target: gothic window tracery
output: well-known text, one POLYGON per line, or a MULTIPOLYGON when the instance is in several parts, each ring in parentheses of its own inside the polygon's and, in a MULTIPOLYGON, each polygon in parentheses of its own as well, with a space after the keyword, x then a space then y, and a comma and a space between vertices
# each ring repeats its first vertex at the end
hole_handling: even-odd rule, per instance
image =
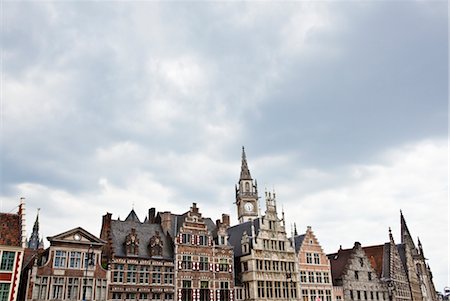
POLYGON ((139 239, 137 236, 136 229, 134 228, 132 228, 130 233, 126 236, 125 244, 126 252, 127 255, 138 255, 139 253, 139 239))

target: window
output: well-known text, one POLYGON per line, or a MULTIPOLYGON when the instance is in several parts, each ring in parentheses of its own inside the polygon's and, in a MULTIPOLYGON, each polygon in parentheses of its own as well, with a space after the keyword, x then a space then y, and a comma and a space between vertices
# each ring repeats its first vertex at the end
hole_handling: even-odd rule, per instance
POLYGON ((370 296, 372 301, 374 299, 374 295, 373 291, 370 291, 370 296))
POLYGON ((93 284, 93 280, 92 278, 88 278, 83 281, 83 291, 86 297, 85 300, 92 300, 93 284))
POLYGON ((306 271, 301 271, 300 274, 300 280, 302 283, 306 283, 307 281, 306 271))
POLYGON ((122 300, 122 293, 114 292, 112 294, 112 299, 115 300, 122 300))
POLYGON ((318 294, 321 301, 324 301, 324 290, 318 290, 318 294))
POLYGON ((208 271, 209 267, 208 261, 208 257, 202 256, 200 256, 199 263, 199 270, 204 271, 208 271))
POLYGON ((221 281, 220 284, 220 294, 219 292, 220 300, 223 301, 229 301, 230 299, 229 283, 224 281, 221 281))
POLYGON ((137 271, 136 265, 128 265, 127 278, 127 283, 136 283, 136 269, 137 271))
POLYGON ((327 290, 325 291, 326 297, 326 301, 331 301, 332 300, 331 295, 331 290, 327 290))
POLYGON ((189 255, 183 255, 182 258, 182 269, 192 269, 192 265, 191 256, 189 255))
POLYGON ((86 265, 89 269, 93 269, 95 266, 96 260, 95 262, 96 255, 93 253, 84 253, 84 268, 86 268, 86 265))
POLYGON ((113 272, 113 282, 118 283, 122 283, 124 279, 124 265, 122 264, 115 264, 115 268, 113 272))
POLYGON ((352 290, 350 290, 350 299, 353 300, 354 300, 354 294, 352 290))
POLYGON ((159 293, 153 293, 152 296, 152 300, 161 300, 161 294, 159 293))
POLYGON ((199 238, 199 244, 203 246, 207 246, 208 244, 208 237, 205 235, 200 235, 199 238))
POLYGON ((65 268, 66 266, 66 251, 64 251, 56 250, 54 254, 55 254, 54 263, 54 267, 57 268, 65 268))
POLYGON ((200 284, 200 301, 208 301, 210 300, 209 287, 209 282, 207 281, 201 281, 200 284))
POLYGON ((220 258, 219 261, 219 271, 226 272, 224 271, 228 272, 229 267, 228 264, 228 260, 225 258, 220 258))
POLYGON ((152 283, 155 284, 160 284, 161 282, 161 267, 158 266, 154 266, 153 268, 152 279, 152 283))
POLYGON ((320 272, 316 272, 316 282, 318 283, 322 283, 322 273, 320 272))
POLYGON ((363 267, 364 266, 364 262, 363 258, 359 258, 360 266, 363 267))
POLYGON ((281 298, 281 283, 280 281, 276 281, 274 282, 275 286, 275 298, 281 298))
POLYGON ((242 265, 242 270, 245 271, 243 272, 248 271, 248 262, 243 262, 242 265))
POLYGON ((361 300, 361 293, 358 289, 357 294, 357 299, 360 300, 361 300))
POLYGON ((139 300, 148 300, 149 294, 147 293, 140 293, 140 297, 139 300))
POLYGON ((106 279, 97 279, 96 281, 96 285, 95 300, 97 300, 101 301, 106 300, 107 293, 106 289, 107 285, 106 279))
POLYGON ((148 284, 149 282, 149 267, 147 266, 141 266, 140 268, 139 279, 139 283, 142 284, 148 284))
POLYGON ((8 301, 10 285, 9 283, 0 283, 0 301, 8 301))
POLYGON ((62 299, 64 282, 64 278, 62 277, 55 277, 53 278, 52 293, 52 299, 62 299))
POLYGON ((330 283, 329 274, 328 272, 323 272, 323 277, 324 283, 330 283))
POLYGON ((320 255, 318 253, 314 253, 314 264, 320 264, 320 255))
POLYGON ((263 298, 265 297, 264 290, 264 281, 259 281, 257 282, 258 286, 258 298, 263 298))
POLYGON ((302 301, 308 301, 308 290, 304 289, 302 291, 302 301))
MULTIPOLYGON (((35 284, 35 288, 33 291, 33 299, 47 299, 48 278, 49 277, 41 277, 37 276, 36 279, 35 284)), ((0 300, 2 300, 1 297, 0 300)))
POLYGON ((312 271, 308 272, 308 279, 310 283, 315 283, 314 274, 314 272, 310 272, 312 271))
POLYGON ((191 242, 191 234, 187 234, 186 233, 182 234, 182 243, 185 244, 190 244, 191 242))
POLYGON ((182 293, 181 300, 184 301, 192 301, 192 292, 191 285, 192 285, 190 280, 183 280, 182 283, 182 293))
POLYGON ((1 260, 0 269, 1 270, 12 271, 13 269, 14 262, 15 252, 5 251, 3 251, 1 260))
POLYGON ((173 268, 169 267, 166 267, 164 277, 164 284, 173 284, 173 268))
POLYGON ((310 290, 310 301, 316 301, 316 295, 317 297, 316 293, 316 290, 310 290))
POLYGON ((367 291, 364 291, 364 300, 367 300, 367 291))
POLYGON ((312 264, 313 260, 312 262, 312 253, 306 253, 306 263, 311 264, 312 264))
POLYGON ((272 282, 270 281, 266 281, 266 292, 267 298, 273 298, 272 282))
POLYGON ((72 300, 77 300, 78 298, 79 280, 78 278, 74 278, 70 277, 68 278, 67 291, 67 299, 72 300))
POLYGON ((73 251, 71 253, 70 251, 69 262, 69 267, 72 268, 81 268, 81 252, 73 251))
POLYGON ((173 294, 171 293, 165 293, 165 300, 173 300, 173 294))
POLYGON ((358 271, 354 271, 354 276, 357 281, 359 278, 359 276, 358 271))
POLYGON ((372 280, 372 276, 371 272, 368 272, 368 280, 372 280))

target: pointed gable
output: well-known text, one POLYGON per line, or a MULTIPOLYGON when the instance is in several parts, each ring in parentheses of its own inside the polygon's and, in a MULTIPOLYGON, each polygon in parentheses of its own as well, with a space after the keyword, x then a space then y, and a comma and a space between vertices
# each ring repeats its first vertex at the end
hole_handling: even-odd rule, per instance
POLYGON ((56 235, 55 236, 47 237, 51 245, 59 244, 63 243, 74 244, 81 244, 103 246, 106 242, 92 234, 80 227, 78 227, 56 235))
POLYGON ((135 209, 132 209, 125 220, 126 221, 131 221, 140 223, 140 221, 137 215, 134 210, 135 209))

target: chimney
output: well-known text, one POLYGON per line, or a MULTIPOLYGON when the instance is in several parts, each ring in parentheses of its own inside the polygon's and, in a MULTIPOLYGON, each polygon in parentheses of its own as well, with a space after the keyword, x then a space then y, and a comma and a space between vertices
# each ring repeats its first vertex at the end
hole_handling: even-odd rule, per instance
POLYGON ((25 198, 21 196, 20 201, 18 213, 20 219, 21 231, 21 242, 22 248, 26 248, 26 233, 25 206, 25 198))
POLYGON ((153 224, 155 223, 155 218, 156 212, 155 208, 150 208, 148 212, 148 223, 153 224))
POLYGON ((161 214, 161 226, 165 234, 166 233, 171 233, 172 223, 171 213, 170 211, 166 211, 162 213, 161 214))
POLYGON ((230 225, 230 216, 227 214, 222 214, 222 221, 223 225, 224 225, 228 228, 230 225))

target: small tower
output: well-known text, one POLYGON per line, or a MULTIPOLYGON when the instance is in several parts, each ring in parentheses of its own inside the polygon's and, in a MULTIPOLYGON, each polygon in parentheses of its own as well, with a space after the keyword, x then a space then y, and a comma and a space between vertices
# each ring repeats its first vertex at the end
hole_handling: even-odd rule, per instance
POLYGON ((248 166, 244 147, 242 147, 241 170, 239 182, 236 186, 236 203, 238 214, 238 219, 240 223, 248 221, 258 217, 258 210, 259 206, 258 201, 258 196, 256 180, 254 182, 251 176, 248 166))
POLYGON ((40 208, 38 208, 37 211, 36 219, 34 224, 32 233, 28 242, 28 248, 35 250, 39 249, 41 244, 40 242, 39 233, 39 214, 40 208))

